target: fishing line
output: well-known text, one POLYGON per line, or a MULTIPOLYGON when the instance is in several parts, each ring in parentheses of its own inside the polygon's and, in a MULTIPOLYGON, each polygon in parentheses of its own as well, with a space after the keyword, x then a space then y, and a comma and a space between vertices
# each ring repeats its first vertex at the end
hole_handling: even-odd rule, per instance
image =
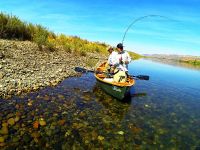
POLYGON ((174 20, 165 16, 157 15, 146 15, 148 16, 143 16, 138 18, 134 20, 133 21, 127 28, 123 36, 122 43, 123 44, 126 34, 131 27, 133 25, 137 22, 144 19, 151 17, 157 17, 164 18, 168 20, 174 21, 174 20))

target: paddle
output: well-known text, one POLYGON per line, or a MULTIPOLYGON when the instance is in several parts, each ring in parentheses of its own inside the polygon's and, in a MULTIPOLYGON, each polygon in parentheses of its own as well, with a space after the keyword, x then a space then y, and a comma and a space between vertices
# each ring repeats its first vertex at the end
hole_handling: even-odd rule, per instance
POLYGON ((149 76, 145 75, 139 75, 135 76, 133 75, 128 75, 131 77, 136 79, 145 80, 149 80, 149 76))
POLYGON ((75 71, 78 72, 85 73, 89 72, 93 72, 94 73, 96 71, 92 70, 88 70, 84 68, 79 67, 75 67, 75 71))
MULTIPOLYGON (((75 67, 75 71, 78 72, 85 73, 89 72, 96 73, 107 73, 105 72, 98 72, 100 71, 95 72, 94 70, 88 70, 84 68, 79 67, 75 67)), ((138 75, 136 76, 132 75, 128 75, 131 77, 135 79, 144 80, 149 80, 149 76, 145 75, 138 75)))

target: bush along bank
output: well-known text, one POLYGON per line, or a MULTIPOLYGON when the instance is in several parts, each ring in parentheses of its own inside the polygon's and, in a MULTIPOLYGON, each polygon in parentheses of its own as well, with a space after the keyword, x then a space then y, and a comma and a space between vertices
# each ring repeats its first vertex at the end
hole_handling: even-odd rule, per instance
POLYGON ((18 17, 11 15, 5 14, 1 12, 0 15, 0 27, 1 25, 0 32, 0 39, 8 39, 12 40, 15 39, 23 41, 30 41, 34 42, 38 45, 39 49, 43 49, 45 45, 45 48, 51 51, 61 48, 69 52, 76 52, 77 54, 84 55, 88 52, 107 53, 106 48, 107 46, 109 46, 104 43, 94 42, 90 42, 86 40, 80 38, 76 36, 67 36, 63 34, 59 35, 57 35, 46 28, 40 25, 35 25, 31 23, 27 23, 23 21, 21 21, 18 17))
MULTIPOLYGON (((99 53, 104 55, 108 54, 107 50, 108 44, 97 42, 91 42, 80 38, 76 36, 68 36, 63 34, 57 35, 46 28, 40 25, 35 25, 31 23, 27 23, 23 21, 21 21, 18 17, 11 15, 6 14, 1 12, 0 15, 0 27, 1 25, 0 34, 0 39, 11 39, 11 40, 15 39, 24 41, 26 40, 34 42, 38 45, 39 49, 41 50, 45 48, 51 51, 62 49, 70 53, 75 53, 78 55, 86 56, 87 53, 99 53)), ((130 51, 130 55, 135 59, 139 58, 142 56, 130 51)))

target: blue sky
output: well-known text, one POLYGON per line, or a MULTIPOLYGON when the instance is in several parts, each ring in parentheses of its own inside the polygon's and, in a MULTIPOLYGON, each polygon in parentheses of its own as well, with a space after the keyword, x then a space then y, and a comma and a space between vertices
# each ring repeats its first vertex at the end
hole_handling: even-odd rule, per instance
POLYGON ((22 0, 0 0, 0 11, 17 16, 24 21, 42 25, 46 27, 50 30, 56 33, 63 33, 67 35, 75 35, 87 40, 104 42, 114 46, 121 42, 125 31, 130 24, 137 18, 148 15, 159 15, 168 17, 169 19, 158 17, 149 17, 139 21, 134 24, 127 33, 124 42, 125 49, 142 54, 172 54, 195 55, 200 55, 200 0, 121 0, 55 0, 28 0, 30 1, 22 0))

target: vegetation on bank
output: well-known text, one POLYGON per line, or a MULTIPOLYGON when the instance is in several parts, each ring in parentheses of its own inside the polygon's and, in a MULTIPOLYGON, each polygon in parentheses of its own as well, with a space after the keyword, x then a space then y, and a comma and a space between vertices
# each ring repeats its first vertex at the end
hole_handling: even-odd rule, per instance
POLYGON ((199 67, 200 65, 200 56, 191 56, 173 55, 157 54, 153 54, 155 55, 151 55, 145 56, 145 58, 149 58, 155 60, 159 60, 165 62, 173 62, 177 63, 178 62, 184 64, 193 65, 191 66, 199 67))
POLYGON ((140 55, 134 52, 130 52, 129 50, 129 53, 132 59, 133 57, 134 61, 135 59, 139 59, 143 57, 143 56, 140 55))
MULTIPOLYGON (((62 49, 68 52, 84 56, 89 52, 94 53, 94 52, 98 53, 102 53, 102 55, 108 54, 107 53, 107 49, 108 45, 104 43, 96 42, 90 42, 86 40, 80 38, 76 36, 68 36, 63 34, 57 35, 46 28, 40 25, 35 25, 31 23, 27 23, 22 21, 17 17, 12 15, 5 14, 1 12, 0 15, 0 38, 5 39, 14 39, 26 41, 25 40, 31 41, 37 43, 40 49, 46 48, 47 49, 51 51, 57 50, 58 49, 62 49)), ((141 56, 133 52, 130 52, 130 55, 135 59, 141 57, 141 56)))
POLYGON ((179 60, 179 62, 192 64, 193 65, 200 66, 200 59, 191 59, 193 58, 187 59, 189 58, 185 59, 187 58, 183 58, 179 60))

